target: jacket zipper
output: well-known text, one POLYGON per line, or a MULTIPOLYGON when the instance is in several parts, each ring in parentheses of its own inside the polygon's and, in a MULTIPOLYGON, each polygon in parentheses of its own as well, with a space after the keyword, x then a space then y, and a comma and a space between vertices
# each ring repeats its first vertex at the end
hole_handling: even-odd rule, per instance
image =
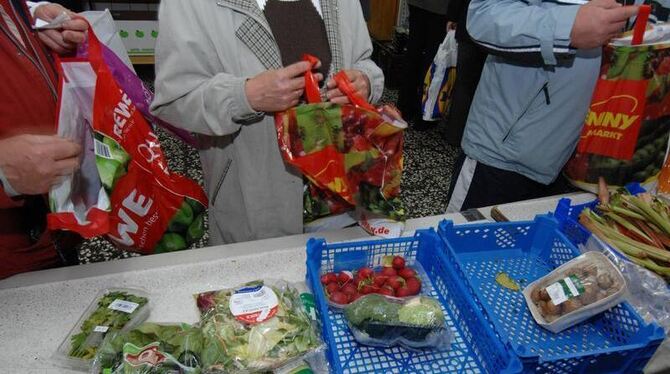
MULTIPOLYGON (((15 45, 20 52, 24 54, 27 59, 33 64, 45 81, 54 99, 57 99, 57 92, 43 64, 31 56, 28 50, 23 45, 23 44, 14 37, 11 32, 4 27, 0 27, 0 28, 15 45)), ((20 31, 25 39, 26 45, 29 45, 35 56, 39 56, 27 33, 25 26, 21 20, 16 26, 20 31)), ((18 20, 22 19, 17 13, 13 5, 10 1, 10 7, 14 17, 18 20)))

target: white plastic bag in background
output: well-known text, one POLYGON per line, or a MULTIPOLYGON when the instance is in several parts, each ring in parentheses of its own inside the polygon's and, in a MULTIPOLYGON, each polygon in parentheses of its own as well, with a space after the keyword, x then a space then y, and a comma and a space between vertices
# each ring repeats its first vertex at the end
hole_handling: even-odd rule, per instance
POLYGON ((439 47, 429 70, 427 71, 424 83, 424 90, 422 102, 423 121, 438 121, 446 115, 449 105, 449 101, 456 77, 457 51, 457 44, 454 30, 450 30, 439 47))
POLYGON ((78 14, 82 16, 89 22, 100 42, 110 49, 134 72, 135 72, 125 47, 119 36, 114 20, 108 9, 101 11, 85 11, 78 14))
POLYGON ((594 235, 592 235, 585 244, 579 246, 580 251, 584 253, 592 251, 596 251, 603 254, 619 269, 626 280, 628 289, 626 299, 636 310, 647 323, 655 322, 662 326, 665 330, 667 335, 670 331, 670 290, 665 281, 659 276, 650 271, 627 260, 620 254, 594 235))

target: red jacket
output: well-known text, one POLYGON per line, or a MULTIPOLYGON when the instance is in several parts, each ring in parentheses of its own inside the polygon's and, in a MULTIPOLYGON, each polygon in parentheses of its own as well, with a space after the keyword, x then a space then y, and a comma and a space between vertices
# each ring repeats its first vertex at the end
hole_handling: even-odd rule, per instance
MULTIPOLYGON (((16 1, 24 9, 16 9, 9 0, 0 0, 0 5, 10 17, 18 29, 25 46, 18 42, 5 21, 0 15, 0 83, 0 140, 19 134, 55 134, 56 98, 56 76, 53 65, 48 57, 44 47, 35 34, 19 14, 29 14, 23 1, 16 1)), ((43 228, 44 211, 40 208, 44 206, 45 197, 21 197, 10 200, 0 186, 0 279, 22 272, 36 270, 57 265, 59 260, 50 235, 43 228)))

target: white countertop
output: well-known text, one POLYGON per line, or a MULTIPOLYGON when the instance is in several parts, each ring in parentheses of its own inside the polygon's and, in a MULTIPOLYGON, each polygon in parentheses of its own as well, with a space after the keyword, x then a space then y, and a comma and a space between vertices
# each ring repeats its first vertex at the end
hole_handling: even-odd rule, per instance
MULTIPOLYGON (((33 374, 76 373, 53 366, 50 357, 100 289, 112 287, 142 287, 150 292, 153 305, 150 321, 161 322, 195 322, 198 318, 192 295, 203 290, 234 286, 253 279, 264 278, 276 278, 302 282, 305 276, 305 242, 312 236, 324 237, 330 242, 370 238, 359 228, 350 228, 336 232, 302 235, 156 255, 22 274, 0 282, 0 372, 33 374)), ((554 210, 558 198, 548 198, 502 206, 498 209, 511 220, 528 220, 539 214, 554 210)), ((450 219, 457 223, 467 222, 459 213, 408 220, 405 235, 412 235, 415 229, 433 227, 443 219, 450 219)), ((585 202, 594 198, 588 194, 570 195, 577 202, 585 202)), ((490 209, 481 209, 487 216, 490 209)))

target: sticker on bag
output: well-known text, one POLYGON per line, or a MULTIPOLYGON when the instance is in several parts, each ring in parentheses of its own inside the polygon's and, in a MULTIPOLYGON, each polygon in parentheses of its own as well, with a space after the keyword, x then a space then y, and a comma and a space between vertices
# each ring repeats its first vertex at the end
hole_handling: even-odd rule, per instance
POLYGON ((260 286, 244 287, 236 290, 230 299, 229 306, 231 312, 238 321, 248 324, 254 324, 263 322, 275 316, 278 311, 278 297, 270 287, 258 285, 260 286))
POLYGON ((581 153, 589 153, 624 160, 629 160, 633 157, 644 113, 646 101, 645 97, 648 83, 646 80, 617 80, 613 81, 600 79, 597 83, 578 146, 577 151, 581 153))

